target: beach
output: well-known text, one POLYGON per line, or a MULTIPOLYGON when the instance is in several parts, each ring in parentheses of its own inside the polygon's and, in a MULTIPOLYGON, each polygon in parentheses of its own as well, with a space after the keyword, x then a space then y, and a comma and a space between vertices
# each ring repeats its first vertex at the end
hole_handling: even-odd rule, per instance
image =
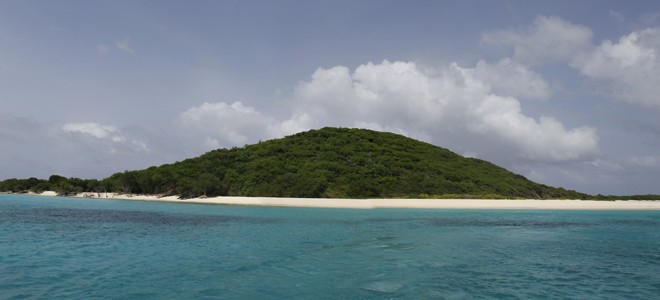
MULTIPOLYGON (((406 208, 429 209, 529 209, 552 210, 660 210, 660 201, 619 200, 615 201, 571 200, 540 200, 536 199, 514 200, 488 199, 341 199, 319 198, 288 198, 266 197, 217 197, 180 199, 176 196, 161 197, 154 195, 143 195, 108 193, 80 193, 73 197, 80 198, 128 200, 141 201, 154 201, 184 203, 231 205, 295 207, 336 208, 370 209, 379 208, 406 208)), ((56 196, 55 192, 47 191, 37 195, 44 196, 56 196)))

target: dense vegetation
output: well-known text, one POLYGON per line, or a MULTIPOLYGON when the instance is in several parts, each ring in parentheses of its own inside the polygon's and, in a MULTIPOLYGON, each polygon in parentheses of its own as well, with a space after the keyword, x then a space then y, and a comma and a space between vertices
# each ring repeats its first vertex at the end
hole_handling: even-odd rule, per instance
POLYGON ((394 134, 360 129, 325 128, 300 133, 281 139, 272 140, 239 148, 214 150, 195 158, 138 171, 127 171, 115 174, 103 180, 86 180, 53 175, 48 180, 30 179, 11 179, 0 182, 0 191, 34 191, 54 190, 61 194, 81 192, 114 192, 167 195, 179 195, 183 198, 220 195, 241 196, 358 198, 376 197, 483 198, 593 198, 585 194, 535 183, 529 180, 483 160, 462 157, 446 149, 394 134))
POLYGON ((0 192, 26 193, 28 191, 36 193, 40 193, 44 191, 55 191, 60 195, 69 195, 89 191, 102 191, 106 190, 110 191, 110 187, 108 182, 101 181, 93 179, 68 178, 57 175, 51 175, 48 180, 34 178, 22 179, 8 179, 4 181, 0 181, 0 192))

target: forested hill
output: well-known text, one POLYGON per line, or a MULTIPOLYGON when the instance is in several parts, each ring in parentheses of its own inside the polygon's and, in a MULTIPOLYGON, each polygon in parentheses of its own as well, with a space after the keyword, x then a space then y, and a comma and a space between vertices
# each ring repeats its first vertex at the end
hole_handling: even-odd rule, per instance
POLYGON ((239 148, 214 150, 195 158, 142 170, 117 173, 103 180, 88 180, 78 184, 63 181, 63 177, 50 178, 42 187, 64 184, 63 189, 67 189, 66 184, 72 184, 77 190, 126 192, 147 194, 180 195, 184 198, 206 195, 297 197, 362 198, 427 197, 585 198, 589 195, 536 183, 483 160, 463 157, 443 148, 395 134, 361 129, 323 128, 239 148))

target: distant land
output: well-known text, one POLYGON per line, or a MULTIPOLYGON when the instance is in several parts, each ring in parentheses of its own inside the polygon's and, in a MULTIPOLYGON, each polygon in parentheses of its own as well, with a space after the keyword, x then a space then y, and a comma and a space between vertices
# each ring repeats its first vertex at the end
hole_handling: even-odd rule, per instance
POLYGON ((239 148, 213 150, 198 157, 141 170, 120 172, 102 180, 71 178, 53 175, 47 179, 8 179, 0 182, 0 191, 17 193, 26 192, 39 193, 50 190, 62 195, 70 195, 83 192, 104 192, 178 196, 183 199, 204 196, 288 197, 299 198, 430 198, 519 199, 587 199, 605 200, 620 199, 645 200, 660 200, 660 195, 608 196, 590 195, 570 190, 540 184, 484 160, 463 157, 446 149, 396 134, 363 129, 322 128, 239 148))

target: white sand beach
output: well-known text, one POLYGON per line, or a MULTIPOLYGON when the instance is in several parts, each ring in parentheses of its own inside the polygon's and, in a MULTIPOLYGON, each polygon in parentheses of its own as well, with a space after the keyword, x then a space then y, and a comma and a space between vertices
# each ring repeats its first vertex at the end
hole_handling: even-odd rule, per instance
MULTIPOLYGON (((478 199, 338 199, 316 198, 286 198, 264 197, 221 197, 195 198, 182 200, 175 196, 163 197, 152 195, 140 195, 105 193, 81 193, 75 196, 79 198, 128 200, 210 204, 233 205, 293 207, 338 208, 353 208, 362 209, 385 208, 459 209, 533 209, 556 210, 660 210, 660 201, 619 200, 615 201, 573 200, 500 200, 478 199)), ((48 191, 39 195, 46 196, 55 196, 54 192, 48 191)))

